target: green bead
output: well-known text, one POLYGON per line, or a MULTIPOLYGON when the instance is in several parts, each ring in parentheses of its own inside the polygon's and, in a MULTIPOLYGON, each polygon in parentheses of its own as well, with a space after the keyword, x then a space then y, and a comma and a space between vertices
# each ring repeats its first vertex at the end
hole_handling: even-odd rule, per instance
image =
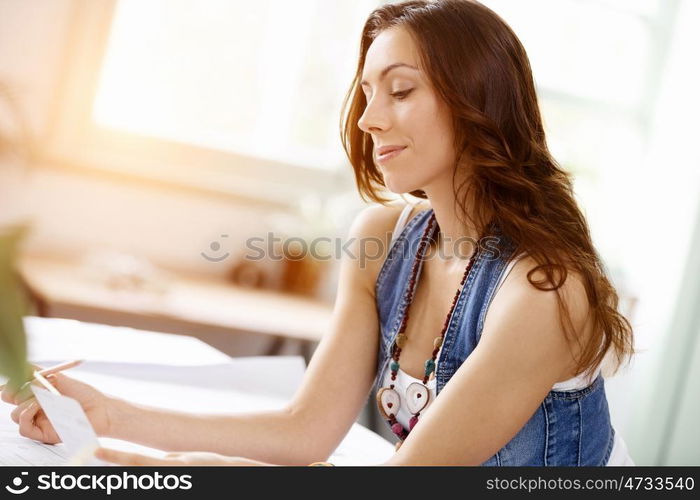
POLYGON ((425 375, 427 376, 434 371, 435 367, 435 363, 432 359, 428 359, 425 363, 425 375))
POLYGON ((400 366, 398 362, 396 361, 392 361, 391 366, 391 370, 394 371, 398 371, 400 366))

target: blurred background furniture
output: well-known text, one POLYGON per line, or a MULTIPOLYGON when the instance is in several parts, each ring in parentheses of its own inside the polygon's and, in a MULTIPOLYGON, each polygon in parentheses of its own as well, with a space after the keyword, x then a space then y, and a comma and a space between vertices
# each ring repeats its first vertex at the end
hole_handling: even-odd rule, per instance
POLYGON ((307 362, 329 325, 333 306, 318 300, 279 292, 241 287, 221 279, 182 273, 170 273, 161 290, 138 290, 110 288, 87 273, 81 263, 57 258, 24 255, 20 260, 19 270, 35 304, 36 312, 38 316, 77 319, 83 321, 187 335, 198 338, 231 355, 271 355, 294 351, 304 357, 307 362))

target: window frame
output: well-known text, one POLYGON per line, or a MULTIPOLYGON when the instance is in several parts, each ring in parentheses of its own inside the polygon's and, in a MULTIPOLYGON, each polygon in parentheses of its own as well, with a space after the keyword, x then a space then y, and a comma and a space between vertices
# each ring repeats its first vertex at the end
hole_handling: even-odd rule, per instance
POLYGON ((45 163, 86 173, 100 174, 136 182, 161 185, 235 198, 245 201, 291 208, 299 198, 309 195, 324 197, 346 191, 352 181, 351 168, 346 161, 347 168, 327 169, 299 165, 114 130, 102 129, 91 120, 92 105, 96 96, 100 73, 118 0, 74 0, 68 38, 65 47, 63 69, 41 156, 45 163))

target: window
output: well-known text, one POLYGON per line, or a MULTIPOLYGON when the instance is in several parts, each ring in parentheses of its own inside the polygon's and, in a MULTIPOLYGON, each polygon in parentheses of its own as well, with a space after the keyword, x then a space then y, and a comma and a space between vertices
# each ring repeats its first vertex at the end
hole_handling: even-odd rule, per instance
POLYGON ((79 35, 70 51, 69 97, 64 105, 56 147, 73 159, 80 150, 79 161, 114 170, 228 190, 265 190, 267 198, 294 197, 297 188, 321 190, 349 168, 339 137, 339 111, 355 70, 362 24, 371 10, 378 5, 377 0, 299 1, 185 0, 117 0, 113 2, 83 2, 76 16, 79 35))
POLYGON ((289 163, 328 169, 340 168, 344 154, 338 138, 338 119, 343 94, 351 81, 361 24, 375 2, 305 0, 290 2, 268 0, 255 2, 223 0, 196 2, 188 0, 120 0, 117 6, 102 71, 93 117, 99 125, 251 156, 266 157, 289 163))
POLYGON ((623 290, 630 271, 624 260, 631 250, 619 244, 620 225, 624 212, 620 207, 640 203, 625 187, 639 175, 647 149, 651 113, 658 90, 661 66, 665 57, 674 3, 655 0, 510 0, 484 0, 486 4, 509 23, 527 50, 534 76, 550 150, 563 167, 574 174, 576 194, 590 224, 594 239, 614 279, 623 290))

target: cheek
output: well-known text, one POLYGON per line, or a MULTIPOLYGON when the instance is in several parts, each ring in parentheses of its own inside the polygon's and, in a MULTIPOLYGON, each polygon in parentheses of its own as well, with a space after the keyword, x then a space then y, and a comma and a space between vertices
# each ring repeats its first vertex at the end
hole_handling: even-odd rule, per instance
POLYGON ((454 152, 453 148, 454 136, 450 119, 434 107, 429 107, 424 110, 414 119, 413 138, 415 142, 415 153, 425 160, 430 159, 431 169, 441 169, 453 164, 454 160, 454 152))

